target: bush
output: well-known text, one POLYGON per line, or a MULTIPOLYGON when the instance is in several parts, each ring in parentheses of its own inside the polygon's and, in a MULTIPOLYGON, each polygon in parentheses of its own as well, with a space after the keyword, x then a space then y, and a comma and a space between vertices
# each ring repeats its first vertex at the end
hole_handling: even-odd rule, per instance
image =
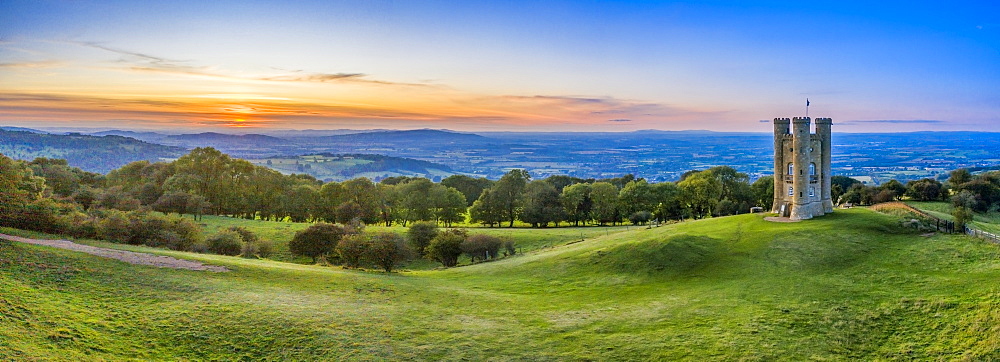
POLYGON ((243 242, 243 246, 241 250, 240 255, 245 258, 268 257, 272 252, 272 246, 270 242, 260 240, 258 236, 253 232, 243 227, 237 226, 233 226, 226 229, 240 235, 243 242))
POLYGON ((463 230, 459 229, 452 229, 439 233, 436 237, 432 239, 426 250, 426 257, 430 259, 435 260, 441 263, 446 267, 452 267, 456 265, 458 258, 462 253, 462 244, 467 237, 467 233, 463 230))
POLYGON ((419 221, 411 224, 407 232, 407 237, 411 248, 421 256, 425 255, 425 250, 432 240, 438 233, 438 228, 435 223, 427 221, 419 221))
POLYGON ((364 235, 360 234, 353 234, 342 239, 337 245, 335 249, 345 266, 351 268, 357 268, 361 267, 367 246, 367 241, 364 235))
POLYGON ((243 248, 243 241, 238 233, 228 230, 222 230, 207 239, 207 244, 208 250, 216 254, 233 256, 240 255, 243 248))
POLYGON ((502 245, 505 250, 505 257, 508 256, 516 255, 517 251, 516 249, 516 245, 514 241, 507 239, 509 240, 504 240, 502 245))
POLYGON ((290 252, 295 255, 311 257, 315 264, 318 258, 326 255, 332 252, 345 233, 344 229, 336 225, 325 223, 317 223, 304 230, 297 232, 293 238, 289 243, 290 252))
POLYGON ((495 236, 480 234, 476 234, 468 237, 461 245, 461 250, 474 261, 478 259, 481 261, 496 258, 502 243, 501 239, 495 236))
POLYGON ((129 226, 129 220, 125 213, 117 210, 109 210, 103 213, 104 217, 98 223, 98 235, 101 239, 118 243, 124 243, 128 241, 130 233, 129 226))
POLYGON ((365 259, 375 266, 379 267, 389 273, 399 263, 409 258, 409 250, 406 245, 404 238, 397 234, 388 232, 382 232, 372 235, 368 240, 365 251, 365 259))

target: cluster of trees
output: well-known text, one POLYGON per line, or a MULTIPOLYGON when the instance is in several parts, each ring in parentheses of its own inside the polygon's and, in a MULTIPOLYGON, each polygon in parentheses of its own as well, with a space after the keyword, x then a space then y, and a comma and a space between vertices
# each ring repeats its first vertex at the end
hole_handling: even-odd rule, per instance
POLYGON ((203 214, 226 215, 251 219, 338 223, 345 224, 355 219, 367 224, 404 225, 417 221, 431 221, 447 227, 469 220, 489 226, 513 226, 518 220, 539 228, 562 223, 612 225, 624 222, 642 224, 654 219, 665 220, 737 214, 747 212, 751 206, 771 207, 773 180, 768 176, 750 184, 748 176, 727 166, 686 173, 680 181, 652 184, 631 175, 601 180, 556 176, 534 181, 525 170, 511 170, 496 182, 457 174, 435 183, 425 178, 391 177, 377 184, 366 178, 324 183, 308 175, 288 175, 229 156, 211 148, 198 148, 172 162, 134 161, 103 176, 69 167, 64 160, 37 159, 29 164, 35 174, 44 177, 50 185, 50 192, 59 200, 75 202, 83 209, 151 210, 166 213, 190 214, 196 218, 203 214))
POLYGON ((953 194, 951 200, 953 207, 953 215, 957 224, 963 225, 972 220, 973 212, 996 212, 1000 207, 1000 171, 993 171, 972 175, 967 169, 959 169, 951 172, 948 182, 953 194))
POLYGON ((651 184, 632 175, 601 180, 556 176, 534 181, 525 170, 511 170, 498 181, 455 174, 436 183, 425 178, 393 177, 375 183, 366 178, 324 183, 308 175, 288 175, 229 156, 211 148, 198 148, 172 162, 134 162, 112 171, 105 176, 84 172, 68 166, 64 160, 37 159, 29 165, 49 182, 52 194, 63 200, 76 202, 85 210, 93 207, 129 211, 146 209, 167 213, 190 214, 196 218, 203 214, 226 215, 251 219, 338 223, 345 224, 355 219, 367 224, 404 225, 417 221, 432 221, 447 227, 470 220, 489 226, 513 226, 518 220, 540 228, 567 222, 577 225, 594 223, 602 225, 626 222, 642 224, 654 219, 666 220, 746 213, 752 205, 771 206, 773 180, 769 177, 761 178, 751 185, 747 175, 726 166, 686 173, 679 182, 651 184))
POLYGON ((937 201, 946 200, 949 196, 949 185, 943 184, 935 179, 927 178, 919 180, 910 181, 905 184, 893 179, 878 186, 868 186, 856 180, 842 176, 834 176, 832 197, 841 204, 848 203, 856 205, 871 205, 879 203, 901 200, 905 197, 917 201, 937 201))
POLYGON ((390 272, 401 263, 419 257, 438 261, 448 267, 457 265, 459 257, 463 254, 467 255, 473 262, 491 260, 499 257, 501 247, 505 249, 504 256, 512 255, 516 252, 513 241, 505 241, 493 236, 477 234, 469 235, 464 229, 452 229, 440 231, 435 223, 424 221, 411 223, 406 237, 390 232, 367 233, 363 231, 363 225, 357 223, 344 226, 327 223, 318 223, 296 233, 289 245, 292 254, 312 258, 314 264, 322 258, 329 263, 339 264, 349 268, 371 267, 390 272))
POLYGON ((614 225, 625 221, 641 225, 653 219, 666 220, 739 214, 748 212, 751 206, 760 205, 769 209, 773 200, 773 177, 763 177, 751 184, 747 175, 730 167, 723 166, 685 173, 680 181, 651 184, 630 175, 621 178, 605 180, 586 180, 562 176, 532 181, 529 174, 522 170, 511 170, 491 187, 485 189, 469 210, 471 221, 492 227, 504 224, 511 227, 517 219, 539 228, 566 222, 576 225, 591 223, 614 225))

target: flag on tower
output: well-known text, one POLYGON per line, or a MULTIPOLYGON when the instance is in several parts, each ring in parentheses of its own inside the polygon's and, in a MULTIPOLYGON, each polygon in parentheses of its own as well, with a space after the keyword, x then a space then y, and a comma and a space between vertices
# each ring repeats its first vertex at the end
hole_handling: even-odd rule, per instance
POLYGON ((807 99, 806 106, 808 107, 810 104, 808 97, 807 99))

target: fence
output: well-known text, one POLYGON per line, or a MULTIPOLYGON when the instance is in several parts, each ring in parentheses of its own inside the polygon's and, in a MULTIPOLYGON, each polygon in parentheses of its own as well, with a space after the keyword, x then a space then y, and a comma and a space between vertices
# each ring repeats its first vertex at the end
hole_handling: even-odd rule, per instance
POLYGON ((871 206, 870 209, 881 212, 892 209, 903 209, 918 215, 922 218, 933 221, 933 225, 937 231, 948 233, 954 233, 958 231, 954 222, 936 217, 902 202, 887 202, 874 205, 871 206))
MULTIPOLYGON (((933 220, 937 230, 942 232, 953 233, 957 232, 955 223, 952 221, 941 219, 931 215, 921 210, 901 202, 888 202, 870 206, 872 210, 881 211, 891 209, 901 208, 919 215, 924 218, 933 220)), ((966 225, 964 229, 964 233, 970 236, 977 237, 996 244, 1000 244, 1000 235, 988 232, 966 225)))
POLYGON ((996 234, 991 233, 978 229, 966 227, 966 235, 977 237, 996 244, 1000 244, 1000 237, 996 234))

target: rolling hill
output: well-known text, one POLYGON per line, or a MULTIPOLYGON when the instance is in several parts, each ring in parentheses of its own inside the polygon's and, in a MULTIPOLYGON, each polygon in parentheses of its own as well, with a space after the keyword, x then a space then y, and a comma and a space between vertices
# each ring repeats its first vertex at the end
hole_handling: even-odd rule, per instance
POLYGON ((0 130, 0 153, 16 159, 31 160, 37 157, 59 158, 66 159, 70 166, 78 167, 87 171, 105 173, 131 162, 143 160, 156 161, 181 156, 184 150, 180 148, 149 143, 131 138, 111 135, 102 137, 78 134, 63 135, 0 130))
POLYGON ((443 178, 457 173, 448 166, 431 162, 399 157, 394 157, 372 154, 342 154, 320 153, 320 154, 297 156, 277 156, 259 159, 252 159, 248 161, 257 165, 271 168, 287 174, 296 173, 308 174, 325 181, 342 181, 359 177, 365 177, 377 181, 387 177, 399 176, 418 177, 423 177, 437 181, 443 178))
POLYGON ((636 360, 710 359, 729 360, 831 360, 944 359, 989 360, 1000 358, 1000 297, 995 282, 1000 276, 1000 248, 962 236, 926 235, 902 227, 896 218, 856 208, 801 223, 773 224, 756 215, 716 218, 604 235, 497 261, 443 270, 407 271, 389 274, 123 246, 127 248, 226 265, 232 273, 210 273, 141 267, 61 250, 0 241, 0 359, 263 359, 636 360))

